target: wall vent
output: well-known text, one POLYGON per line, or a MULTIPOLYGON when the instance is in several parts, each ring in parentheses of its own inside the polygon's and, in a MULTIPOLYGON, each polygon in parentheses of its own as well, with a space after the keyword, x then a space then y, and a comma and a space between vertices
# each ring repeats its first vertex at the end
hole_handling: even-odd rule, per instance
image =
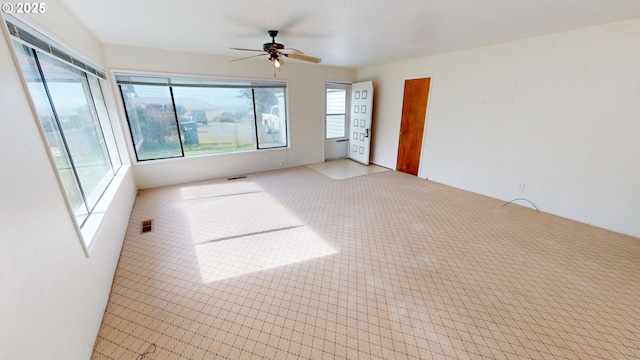
POLYGON ((153 219, 149 219, 151 220, 145 220, 141 222, 141 233, 144 233, 153 231, 153 219))

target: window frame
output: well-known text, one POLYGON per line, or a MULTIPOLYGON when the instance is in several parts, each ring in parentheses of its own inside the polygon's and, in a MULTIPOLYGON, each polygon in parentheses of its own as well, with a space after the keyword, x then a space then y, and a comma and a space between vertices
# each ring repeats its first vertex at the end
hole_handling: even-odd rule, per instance
MULTIPOLYGON (((109 73, 117 93, 119 111, 126 121, 125 137, 132 155, 132 160, 137 164, 155 163, 169 161, 180 161, 187 159, 201 157, 231 155, 243 153, 285 150, 291 149, 290 132, 289 101, 289 80, 278 80, 254 78, 230 77, 210 75, 186 74, 177 73, 145 71, 122 69, 112 69, 109 73), (137 85, 159 85, 168 87, 171 91, 171 99, 176 117, 176 124, 178 124, 178 117, 173 87, 187 87, 191 88, 210 87, 220 87, 256 89, 263 88, 282 88, 284 93, 283 99, 286 117, 284 124, 286 132, 284 137, 285 145, 272 147, 261 147, 258 137, 258 127, 257 108, 255 104, 255 96, 253 101, 254 115, 253 119, 254 123, 256 147, 252 149, 226 152, 216 152, 194 155, 185 154, 182 135, 178 129, 182 151, 182 155, 178 156, 140 160, 132 132, 131 123, 127 111, 123 92, 119 87, 127 82, 117 80, 119 76, 126 77, 157 78, 158 82, 150 82, 146 84, 141 83, 137 85), (254 87, 241 85, 244 84, 258 84, 254 87), (267 87, 267 84, 275 84, 280 86, 267 87), (220 85, 207 85, 206 83, 220 83, 220 85), (176 80, 179 84, 173 84, 171 80, 176 80), (180 83, 182 81, 186 82, 193 81, 189 84, 180 83), (160 82, 164 78, 168 82, 160 82), (204 82, 205 86, 200 85, 204 82)), ((128 85, 136 85, 134 81, 128 85)))
MULTIPOLYGON (((128 167, 128 160, 124 158, 117 137, 119 133, 118 123, 114 119, 108 105, 109 84, 106 75, 106 70, 80 55, 68 45, 56 40, 56 36, 52 35, 31 22, 26 22, 7 14, 0 16, 6 37, 7 44, 14 60, 16 71, 19 75, 25 95, 30 107, 53 171, 64 199, 70 218, 79 237, 85 256, 89 257, 95 244, 94 240, 104 216, 105 211, 124 177, 124 172, 128 167), (109 170, 100 182, 106 186, 95 187, 100 191, 87 194, 81 189, 82 206, 88 210, 86 215, 80 221, 73 206, 50 146, 42 120, 31 91, 24 69, 20 64, 17 46, 24 46, 38 71, 38 77, 49 105, 48 109, 54 116, 49 125, 53 125, 63 139, 67 136, 60 125, 57 106, 48 88, 49 81, 45 78, 40 58, 44 55, 78 71, 81 87, 94 130, 100 132, 99 138, 105 147, 103 153, 109 170), (93 200, 89 201, 90 196, 93 200)), ((74 170, 73 183, 78 189, 88 185, 80 182, 75 165, 65 140, 62 142, 74 170)))
POLYGON ((349 139, 350 123, 350 101, 351 83, 337 82, 325 82, 324 94, 325 102, 324 111, 325 127, 323 136, 325 141, 328 140, 345 139, 349 139), (331 113, 327 112, 328 102, 328 94, 329 90, 345 90, 345 113, 331 113), (343 136, 333 137, 328 137, 328 125, 329 127, 328 118, 330 116, 344 116, 344 131, 343 136))

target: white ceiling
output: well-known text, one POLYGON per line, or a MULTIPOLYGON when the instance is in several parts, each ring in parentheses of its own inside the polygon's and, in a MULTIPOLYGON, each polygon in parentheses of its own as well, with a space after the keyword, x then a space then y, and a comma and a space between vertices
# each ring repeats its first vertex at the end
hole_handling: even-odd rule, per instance
POLYGON ((60 0, 101 42, 242 57, 253 54, 228 49, 234 47, 261 49, 263 43, 271 41, 266 31, 270 29, 281 30, 277 40, 289 47, 303 50, 305 54, 322 58, 325 65, 360 67, 481 46, 640 17, 640 0, 377 0, 179 0, 60 0))

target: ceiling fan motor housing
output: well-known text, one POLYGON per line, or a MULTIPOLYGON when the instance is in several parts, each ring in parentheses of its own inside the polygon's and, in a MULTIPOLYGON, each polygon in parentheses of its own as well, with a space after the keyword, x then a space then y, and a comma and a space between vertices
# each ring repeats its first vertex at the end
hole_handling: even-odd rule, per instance
POLYGON ((282 44, 278 43, 273 42, 275 43, 264 43, 263 45, 263 49, 264 51, 275 50, 281 50, 285 48, 286 47, 282 44))
POLYGON ((278 30, 269 30, 268 33, 270 34, 268 35, 272 37, 272 42, 270 43, 264 43, 263 46, 263 50, 269 52, 269 51, 278 50, 282 50, 286 47, 282 44, 278 43, 275 42, 275 38, 278 34, 278 30))

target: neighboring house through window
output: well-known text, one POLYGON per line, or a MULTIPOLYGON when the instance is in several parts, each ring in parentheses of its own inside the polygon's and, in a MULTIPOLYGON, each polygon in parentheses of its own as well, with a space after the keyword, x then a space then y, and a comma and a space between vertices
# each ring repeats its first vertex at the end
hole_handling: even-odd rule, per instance
POLYGON ((284 147, 288 147, 286 108, 286 82, 274 81, 250 81, 168 77, 117 73, 116 78, 120 89, 137 158, 140 161, 246 151, 284 147))

